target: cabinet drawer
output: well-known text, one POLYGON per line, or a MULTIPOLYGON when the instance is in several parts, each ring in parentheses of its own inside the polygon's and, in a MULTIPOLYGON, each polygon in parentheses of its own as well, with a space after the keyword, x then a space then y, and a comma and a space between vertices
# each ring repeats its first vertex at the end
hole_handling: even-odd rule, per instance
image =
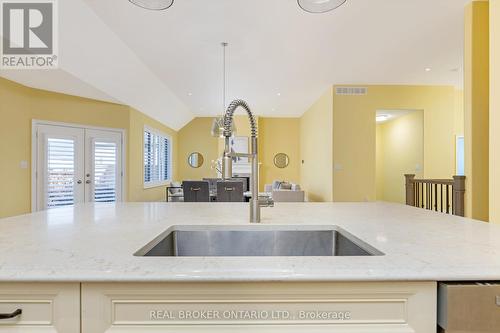
POLYGON ((168 284, 82 284, 82 333, 163 332, 287 332, 334 332, 435 333, 436 323, 436 283, 246 283, 168 284))
POLYGON ((79 332, 80 320, 80 291, 79 284, 10 283, 0 283, 0 314, 4 315, 9 314, 16 315, 10 318, 0 319, 0 332, 18 332, 35 333, 39 332, 68 333, 75 333, 79 332), (22 313, 16 314, 17 309, 22 313))
POLYGON ((471 282, 469 283, 440 283, 438 290, 438 323, 444 333, 498 333, 500 328, 500 283, 479 283, 471 282))

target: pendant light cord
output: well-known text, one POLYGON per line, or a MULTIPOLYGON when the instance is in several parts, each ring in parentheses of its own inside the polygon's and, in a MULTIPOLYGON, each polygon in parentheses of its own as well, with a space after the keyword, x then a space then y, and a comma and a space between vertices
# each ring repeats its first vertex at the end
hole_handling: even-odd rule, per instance
POLYGON ((226 109, 226 48, 228 45, 228 43, 226 42, 222 42, 221 44, 223 48, 223 115, 226 109))

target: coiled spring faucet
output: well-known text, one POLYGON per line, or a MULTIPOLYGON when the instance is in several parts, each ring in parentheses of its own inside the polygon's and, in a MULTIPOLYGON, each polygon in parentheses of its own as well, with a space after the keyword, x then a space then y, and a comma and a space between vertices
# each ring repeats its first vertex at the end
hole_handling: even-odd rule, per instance
POLYGON ((274 202, 269 198, 264 200, 260 200, 259 195, 259 170, 258 147, 257 126, 255 118, 246 102, 238 99, 231 102, 226 111, 224 117, 224 130, 225 146, 222 161, 222 176, 224 179, 228 179, 232 178, 232 160, 236 157, 245 157, 251 159, 251 192, 252 196, 250 200, 250 223, 260 223, 261 219, 260 210, 261 206, 270 207, 274 206, 274 202), (250 122, 251 132, 251 153, 246 154, 231 152, 230 139, 233 134, 232 131, 232 126, 234 119, 234 113, 238 107, 242 107, 247 113, 250 122))

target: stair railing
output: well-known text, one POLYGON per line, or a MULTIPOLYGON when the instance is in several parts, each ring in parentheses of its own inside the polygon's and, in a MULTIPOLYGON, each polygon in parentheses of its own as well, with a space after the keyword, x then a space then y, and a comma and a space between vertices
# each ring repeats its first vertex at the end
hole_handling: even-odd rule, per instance
POLYGON ((464 217, 465 209, 465 176, 454 176, 453 179, 416 179, 414 174, 405 174, 406 186, 406 204, 412 206, 421 208, 464 217))

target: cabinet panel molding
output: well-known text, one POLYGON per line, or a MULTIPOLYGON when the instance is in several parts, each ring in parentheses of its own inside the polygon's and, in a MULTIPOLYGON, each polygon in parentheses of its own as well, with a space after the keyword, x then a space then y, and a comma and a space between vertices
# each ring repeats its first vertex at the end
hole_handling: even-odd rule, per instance
POLYGON ((233 332, 237 330, 243 332, 331 332, 357 332, 436 333, 436 286, 435 282, 413 283, 361 283, 154 283, 150 284, 130 283, 108 284, 91 283, 82 285, 82 333, 159 332, 233 332))
POLYGON ((42 333, 80 333, 80 284, 76 283, 0 283, 0 313, 11 313, 18 309, 22 310, 21 314, 13 318, 0 320, 0 333, 5 332, 42 333))

